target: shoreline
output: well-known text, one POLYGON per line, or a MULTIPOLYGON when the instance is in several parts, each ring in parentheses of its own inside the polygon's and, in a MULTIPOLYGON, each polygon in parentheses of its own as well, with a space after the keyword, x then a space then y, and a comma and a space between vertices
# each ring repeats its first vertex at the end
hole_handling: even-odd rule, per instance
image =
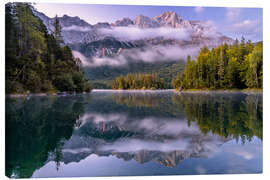
POLYGON ((163 92, 174 91, 174 89, 158 89, 154 90, 148 89, 94 89, 90 92, 115 92, 119 93, 130 92, 163 92))
POLYGON ((192 89, 182 90, 182 92, 180 93, 178 90, 174 89, 163 89, 155 90, 147 89, 143 90, 135 89, 119 90, 111 89, 93 89, 91 92, 87 93, 88 92, 78 93, 68 93, 64 92, 58 93, 43 93, 15 94, 6 94, 5 96, 9 98, 25 97, 36 96, 34 97, 51 96, 64 96, 83 95, 90 94, 93 92, 109 92, 124 93, 128 92, 145 93, 150 92, 148 93, 161 92, 172 92, 177 94, 183 94, 188 93, 188 94, 192 93, 196 94, 203 93, 238 93, 257 94, 263 94, 263 89, 221 89, 217 90, 201 89, 192 89))
MULTIPOLYGON (((218 89, 214 90, 206 89, 188 89, 186 90, 182 90, 181 94, 182 93, 240 93, 238 92, 243 93, 248 93, 263 94, 263 89, 218 89)), ((175 92, 179 93, 178 90, 175 89, 175 92)))
POLYGON ((58 97, 63 96, 67 96, 80 95, 84 95, 89 94, 93 91, 89 92, 77 93, 73 93, 62 92, 58 93, 33 93, 25 94, 27 93, 21 94, 5 94, 6 98, 16 98, 25 97, 25 98, 34 96, 35 97, 43 97, 47 96, 45 97, 56 96, 58 97))
MULTIPOLYGON (((187 90, 182 90, 181 93, 251 93, 261 94, 263 93, 263 89, 219 89, 215 90, 205 89, 185 89, 187 90)), ((115 92, 119 93, 130 92, 169 92, 180 93, 177 89, 158 89, 154 90, 148 89, 140 90, 142 89, 94 89, 90 92, 115 92)))

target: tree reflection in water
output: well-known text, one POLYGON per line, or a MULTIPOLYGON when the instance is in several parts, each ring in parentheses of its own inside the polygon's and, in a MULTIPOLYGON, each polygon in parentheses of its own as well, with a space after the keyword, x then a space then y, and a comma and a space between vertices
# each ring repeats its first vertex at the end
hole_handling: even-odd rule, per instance
POLYGON ((24 178, 31 177, 33 172, 44 165, 50 154, 55 154, 56 156, 55 160, 58 166, 61 159, 61 148, 64 140, 67 140, 71 137, 74 125, 76 121, 84 112, 83 108, 84 104, 83 98, 49 97, 37 97, 28 99, 22 98, 6 99, 6 175, 9 177, 14 176, 24 178))
POLYGON ((188 122, 193 121, 197 123, 203 133, 205 134, 209 132, 225 137, 231 136, 236 139, 241 138, 242 141, 249 140, 254 136, 256 136, 262 140, 262 95, 258 94, 249 94, 251 95, 233 93, 229 94, 216 94, 189 94, 181 96, 173 96, 172 100, 177 107, 183 108, 186 114, 188 122))

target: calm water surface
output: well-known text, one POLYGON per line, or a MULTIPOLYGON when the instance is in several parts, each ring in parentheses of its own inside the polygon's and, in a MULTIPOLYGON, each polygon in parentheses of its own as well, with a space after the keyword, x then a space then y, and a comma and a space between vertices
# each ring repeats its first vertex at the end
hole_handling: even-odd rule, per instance
POLYGON ((6 98, 6 175, 13 178, 34 177, 66 177, 99 176, 148 175, 174 175, 197 174, 262 173, 262 94, 226 93, 202 93, 177 95, 171 91, 141 92, 135 92, 95 91, 88 95, 80 95, 60 97, 6 98))

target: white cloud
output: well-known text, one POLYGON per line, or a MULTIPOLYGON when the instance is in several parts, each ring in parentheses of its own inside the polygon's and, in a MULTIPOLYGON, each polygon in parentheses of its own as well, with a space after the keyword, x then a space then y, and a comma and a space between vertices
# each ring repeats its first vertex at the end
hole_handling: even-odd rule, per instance
POLYGON ((77 51, 72 51, 72 53, 75 58, 79 58, 80 59, 83 66, 87 66, 90 65, 88 61, 89 61, 87 57, 84 56, 84 55, 77 51))
POLYGON ((194 8, 195 13, 196 12, 199 13, 204 11, 204 8, 202 7, 198 7, 200 6, 194 8))
POLYGON ((246 146, 246 149, 241 148, 238 146, 226 147, 225 150, 227 152, 232 153, 243 158, 243 159, 250 160, 256 157, 255 154, 259 152, 258 151, 254 145, 250 144, 249 144, 247 148, 246 146))
POLYGON ((168 141, 165 143, 161 142, 157 142, 153 141, 151 142, 143 140, 137 139, 129 139, 119 140, 110 144, 107 144, 100 148, 104 151, 123 152, 130 152, 128 153, 134 152, 138 152, 143 150, 156 151, 168 152, 178 150, 183 150, 190 151, 190 149, 188 149, 189 142, 188 139, 182 139, 178 138, 180 139, 168 141))
POLYGON ((200 166, 199 165, 196 169, 196 171, 200 174, 204 174, 208 171, 206 169, 200 166))
POLYGON ((121 56, 117 58, 105 57, 95 57, 90 60, 90 64, 89 62, 86 66, 91 67, 95 67, 107 65, 105 66, 114 66, 114 67, 118 66, 122 66, 127 64, 127 62, 125 58, 121 58, 123 57, 121 56))
POLYGON ((252 19, 254 20, 248 19, 244 19, 246 20, 239 20, 232 23, 228 24, 224 27, 224 30, 227 34, 228 35, 235 38, 241 38, 241 36, 245 37, 245 39, 255 41, 261 41, 262 39, 262 31, 263 29, 261 21, 258 19, 252 19))
POLYGON ((152 28, 144 29, 132 26, 128 26, 130 27, 115 27, 111 29, 104 28, 99 30, 101 34, 114 36, 116 38, 122 40, 138 40, 146 38, 149 38, 162 37, 180 40, 186 40, 190 38, 190 34, 189 29, 179 28, 167 28, 163 27, 159 28, 152 28))
POLYGON ((235 23, 230 26, 227 27, 227 31, 237 36, 243 36, 247 39, 261 39, 262 27, 258 20, 245 20, 244 21, 238 22, 235 23))
POLYGON ((258 24, 259 24, 257 20, 244 20, 244 21, 237 23, 233 24, 233 29, 239 31, 245 31, 247 32, 254 31, 258 28, 258 24))
POLYGON ((203 36, 208 37, 212 37, 212 38, 220 36, 219 32, 218 34, 216 23, 214 21, 208 20, 209 21, 205 21, 204 24, 204 28, 203 33, 202 31, 203 36))
POLYGON ((158 46, 150 47, 142 49, 140 48, 129 49, 123 50, 123 51, 120 55, 113 57, 97 57, 91 58, 91 59, 84 56, 80 53, 76 51, 73 51, 73 55, 77 58, 80 58, 84 67, 93 67, 106 66, 104 65, 111 66, 122 66, 127 65, 130 61, 134 62, 135 61, 140 62, 140 61, 148 63, 151 63, 163 61, 180 61, 185 60, 188 55, 192 57, 194 57, 199 52, 200 48, 199 46, 194 47, 182 48, 176 45, 174 46, 158 46))
POLYGON ((131 123, 130 121, 130 117, 127 116, 127 114, 121 113, 111 113, 107 114, 93 113, 88 113, 90 114, 86 114, 80 118, 81 123, 80 127, 81 127, 88 122, 91 122, 97 125, 100 123, 113 123, 118 126, 125 126, 127 130, 128 129, 142 132, 146 132, 149 134, 162 135, 173 136, 177 136, 180 134, 188 134, 199 135, 200 131, 198 127, 193 123, 192 122, 189 126, 186 122, 185 119, 177 119, 175 118, 163 119, 152 117, 147 117, 140 119, 132 119, 131 123), (166 123, 163 122, 166 120, 166 123), (139 121, 140 123, 137 122, 139 121))
POLYGON ((251 152, 245 151, 238 151, 240 152, 235 152, 235 154, 236 154, 247 160, 250 160, 254 158, 254 156, 251 152))
POLYGON ((238 20, 239 16, 240 17, 242 10, 243 9, 237 8, 227 8, 226 16, 227 20, 231 21, 235 21, 238 20))
POLYGON ((93 29, 89 27, 82 27, 74 25, 71 26, 65 27, 64 26, 62 30, 65 31, 71 31, 69 30, 80 31, 85 32, 90 31, 93 29))
POLYGON ((112 122, 121 122, 120 124, 128 120, 128 119, 127 115, 119 113, 104 114, 94 113, 87 113, 80 117, 80 123, 81 121, 80 127, 87 123, 88 121, 92 121, 96 124, 97 124, 105 122, 105 123, 112 122))

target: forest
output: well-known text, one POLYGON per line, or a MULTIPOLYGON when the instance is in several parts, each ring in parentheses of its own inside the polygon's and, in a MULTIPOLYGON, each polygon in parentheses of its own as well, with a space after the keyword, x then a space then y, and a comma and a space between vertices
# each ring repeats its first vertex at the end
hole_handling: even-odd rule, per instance
POLYGON ((178 73, 172 80, 170 85, 168 85, 168 78, 161 78, 159 71, 155 73, 130 73, 125 76, 120 76, 114 79, 112 85, 112 89, 166 89, 172 87, 176 89, 208 89, 212 90, 225 89, 262 89, 263 83, 263 44, 261 41, 255 44, 248 40, 247 42, 243 36, 240 42, 236 39, 234 43, 230 45, 226 44, 223 44, 215 48, 210 49, 206 46, 202 47, 197 57, 192 61, 190 56, 188 56, 186 62, 185 68, 179 68, 178 73))
POLYGON ((65 91, 70 92, 87 92, 91 91, 90 83, 84 77, 80 59, 73 57, 71 49, 63 43, 61 32, 61 26, 57 17, 54 23, 54 32, 48 33, 46 28, 40 19, 33 14, 33 6, 29 3, 7 3, 5 6, 5 45, 6 89, 6 94, 17 93, 24 93, 29 92, 33 93, 46 92, 61 92, 65 91))
POLYGON ((185 59, 180 59, 179 57, 179 60, 175 61, 167 60, 169 61, 162 61, 153 63, 149 62, 137 61, 132 61, 126 66, 112 66, 88 67, 84 67, 85 76, 87 79, 88 77, 91 82, 92 87, 98 89, 112 89, 112 84, 115 78, 116 78, 122 75, 125 76, 128 74, 134 74, 138 73, 147 74, 155 74, 159 76, 157 77, 163 78, 167 88, 172 88, 171 82, 174 77, 180 72, 183 72, 185 67, 185 59))
POLYGON ((165 89, 167 88, 163 78, 159 78, 156 74, 150 74, 139 73, 135 74, 127 74, 126 76, 122 76, 122 75, 116 78, 115 79, 112 84, 112 89, 153 89, 151 90, 160 89, 165 89))
POLYGON ((261 89, 263 85, 263 43, 261 42, 254 44, 250 41, 246 41, 243 36, 240 42, 236 39, 236 41, 231 45, 224 44, 210 50, 206 46, 201 49, 199 54, 195 60, 191 60, 190 56, 187 57, 187 61, 184 72, 179 74, 172 80, 172 84, 175 89, 241 89, 252 88, 261 89))

